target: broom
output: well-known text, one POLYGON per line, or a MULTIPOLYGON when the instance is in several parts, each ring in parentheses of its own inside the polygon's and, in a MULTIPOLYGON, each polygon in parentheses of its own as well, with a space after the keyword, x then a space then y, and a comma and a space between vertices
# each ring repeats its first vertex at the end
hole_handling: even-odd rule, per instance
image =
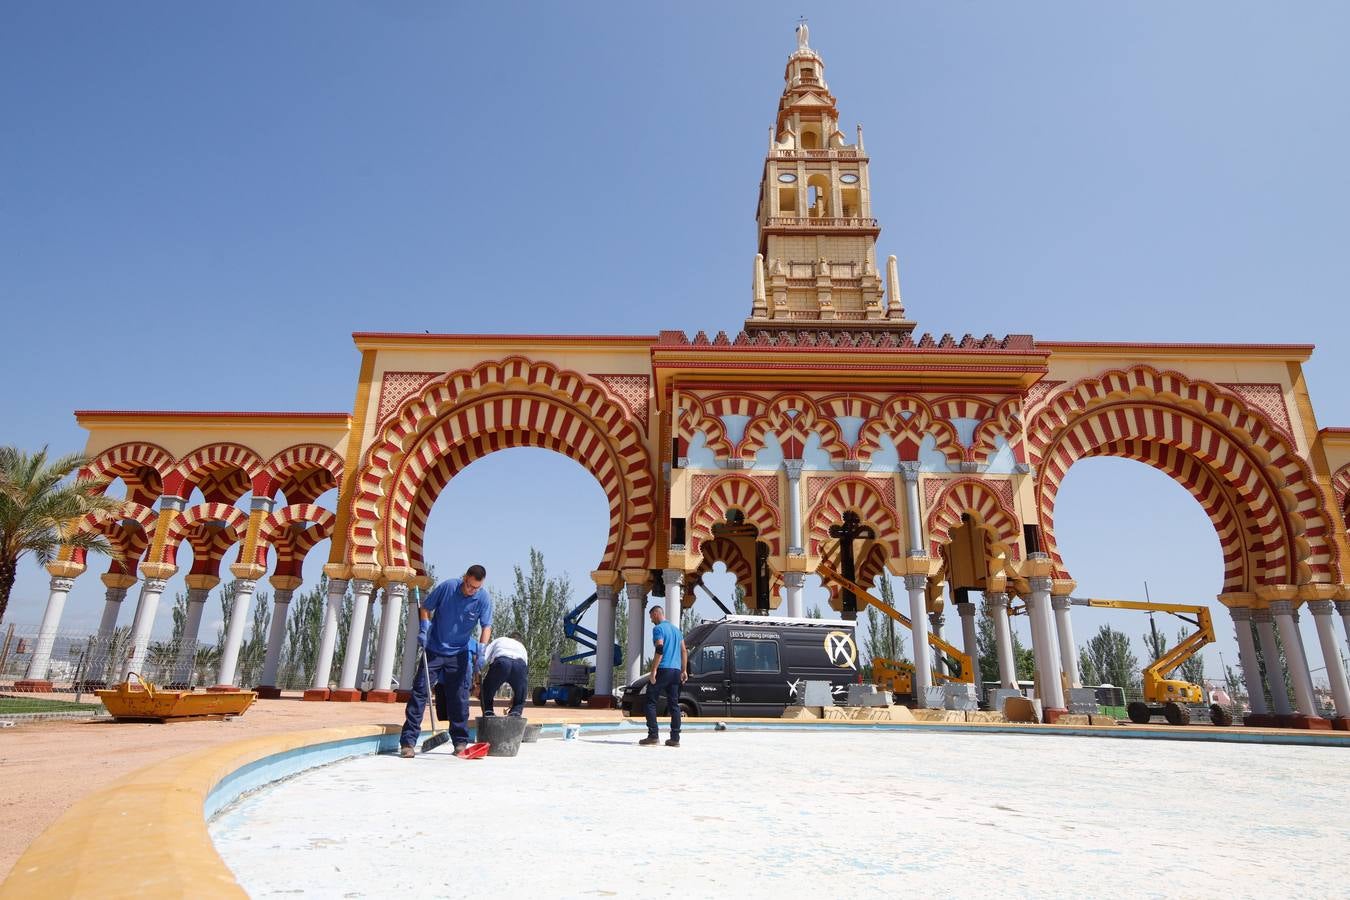
POLYGON ((426 685, 428 709, 430 713, 433 735, 424 740, 421 746, 421 752, 426 753, 443 745, 450 740, 449 730, 438 732, 435 711, 435 698, 432 691, 429 675, 429 667, 424 649, 421 653, 422 657, 422 666, 426 685))

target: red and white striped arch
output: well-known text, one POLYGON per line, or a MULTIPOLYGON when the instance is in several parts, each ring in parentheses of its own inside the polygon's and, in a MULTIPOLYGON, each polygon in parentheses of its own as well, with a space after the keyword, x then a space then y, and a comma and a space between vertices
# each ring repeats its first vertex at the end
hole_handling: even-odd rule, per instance
POLYGON ((1339 581, 1340 572, 1322 496, 1306 463, 1265 415, 1211 384, 1140 366, 1125 370, 1113 370, 1079 382, 1056 395, 1035 416, 1028 430, 1032 461, 1038 468, 1037 500, 1043 537, 1060 573, 1064 574, 1053 531, 1053 511, 1059 486, 1071 463, 1083 457, 1122 454, 1160 467, 1199 498, 1219 531, 1225 563, 1224 589, 1252 590, 1260 585, 1339 581), (1177 454, 1193 459, 1206 471, 1214 485, 1195 475, 1195 467, 1182 467, 1177 454), (1174 449, 1172 455, 1153 449, 1160 446, 1174 449))
POLYGON ((806 522, 809 553, 819 556, 824 544, 831 540, 828 528, 842 522, 844 513, 851 510, 857 514, 861 522, 872 527, 877 535, 878 543, 892 559, 901 560, 904 556, 900 518, 892 504, 886 500, 879 485, 874 480, 858 476, 848 476, 832 481, 824 490, 808 514, 806 522))
POLYGON ((758 530, 758 539, 767 543, 771 557, 781 556, 784 552, 779 512, 758 482, 744 475, 728 474, 715 479, 697 500, 688 520, 687 536, 690 553, 701 553, 702 544, 714 540, 712 526, 726 520, 726 514, 731 510, 739 510, 743 515, 745 524, 754 525, 758 530))
POLYGON ((921 398, 911 395, 898 395, 887 400, 876 414, 862 424, 854 455, 859 459, 867 461, 878 448, 881 436, 890 436, 897 449, 901 461, 917 461, 923 440, 928 433, 934 436, 937 450, 942 453, 953 467, 967 459, 966 449, 961 445, 955 426, 947 419, 936 415, 933 409, 921 398))
MULTIPOLYGON (((867 548, 861 560, 855 561, 856 583, 869 589, 874 587, 876 578, 886 573, 887 551, 882 545, 875 543, 867 548)), ((821 580, 829 595, 828 603, 836 611, 842 611, 842 589, 837 582, 821 580)))
POLYGON ((741 456, 741 449, 749 432, 749 425, 738 441, 733 445, 726 432, 724 416, 744 416, 752 421, 768 409, 765 399, 756 395, 736 392, 727 392, 703 396, 682 393, 678 434, 684 450, 700 430, 705 436, 706 446, 719 458, 725 459, 741 456))
POLYGON ((173 469, 174 459, 170 453, 157 445, 144 442, 130 442, 117 445, 101 452, 81 471, 79 478, 111 482, 119 477, 126 486, 126 499, 145 506, 152 506, 163 491, 163 484, 173 469))
POLYGON ((1345 517, 1350 518, 1350 464, 1341 468, 1334 474, 1332 483, 1337 505, 1345 517))
POLYGON ((951 529, 958 525, 962 513, 974 513, 982 523, 992 528, 999 539, 1010 546, 1020 556, 1021 529, 1017 516, 992 487, 977 478, 956 480, 945 486, 933 502, 927 516, 927 525, 930 553, 935 559, 938 555, 940 547, 949 541, 951 529))
POLYGON ((1003 437, 1009 446, 1016 462, 1021 463, 1027 461, 1022 435, 1021 403, 1019 398, 1013 397, 1000 402, 993 410, 992 414, 982 420, 975 429, 969 455, 976 462, 987 463, 995 451, 998 437, 1003 437))
POLYGON ((243 533, 234 528, 220 525, 213 522, 200 521, 186 529, 184 540, 192 549, 193 561, 189 574, 221 577, 221 566, 230 550, 240 541, 243 533))
POLYGON ((226 503, 212 502, 188 507, 177 514, 167 530, 164 545, 159 559, 152 561, 171 564, 175 564, 177 549, 194 525, 204 522, 219 522, 231 536, 231 544, 243 540, 247 530, 248 515, 234 506, 226 503))
MULTIPOLYGON (((700 544, 700 560, 694 571, 700 576, 712 571, 718 562, 724 564, 746 596, 746 602, 753 605, 752 587, 753 575, 753 564, 748 561, 735 543, 725 538, 713 538, 700 544)), ((771 608, 778 609, 780 600, 781 577, 771 569, 771 580, 769 590, 771 608)), ((731 598, 723 598, 724 602, 731 598)))
POLYGON ((187 498, 194 488, 200 488, 207 503, 234 503, 250 490, 251 484, 264 472, 264 463, 254 451, 240 444, 228 443, 214 443, 196 449, 177 462, 165 480, 164 492, 169 495, 187 498))
MULTIPOLYGON (((112 550, 109 572, 113 574, 137 575, 139 563, 149 545, 154 532, 157 515, 150 507, 127 499, 116 511, 89 513, 81 520, 78 531, 103 534, 108 540, 112 550)), ((72 560, 81 563, 87 562, 86 550, 76 548, 71 555, 72 560)))
POLYGON ((765 445, 769 434, 776 435, 786 459, 800 459, 812 434, 820 434, 822 449, 836 459, 842 459, 850 452, 843 440, 837 421, 819 411, 816 402, 805 394, 794 392, 787 392, 773 396, 748 423, 743 437, 736 450, 741 459, 752 460, 765 445))
POLYGON ((278 490, 282 492, 288 504, 311 504, 322 494, 340 484, 343 472, 343 458, 331 448, 318 444, 300 444, 289 447, 275 455, 266 464, 260 476, 253 481, 252 492, 256 496, 275 497, 278 490))
POLYGON ((610 502, 610 536, 601 568, 649 568, 655 511, 653 477, 642 431, 622 404, 602 383, 543 362, 511 357, 455 372, 428 384, 385 422, 369 448, 352 501, 353 519, 349 535, 349 561, 363 565, 411 567, 423 572, 424 560, 413 555, 412 532, 422 530, 433 497, 459 468, 496 448, 473 440, 490 435, 505 435, 509 446, 547 446, 576 460, 597 479, 610 502), (442 469, 440 461, 453 453, 454 463, 442 469))
POLYGON ((310 503, 297 503, 275 510, 266 516, 260 525, 254 563, 266 567, 268 547, 276 551, 275 576, 300 576, 305 556, 320 542, 330 537, 336 524, 336 516, 329 510, 310 503))

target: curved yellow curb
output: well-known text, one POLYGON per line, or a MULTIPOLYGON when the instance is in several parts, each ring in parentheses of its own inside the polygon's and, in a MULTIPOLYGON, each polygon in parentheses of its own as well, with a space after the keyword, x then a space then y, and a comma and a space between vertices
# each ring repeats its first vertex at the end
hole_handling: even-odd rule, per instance
POLYGON ((148 766, 77 802, 28 847, 0 888, 0 898, 59 898, 82 897, 115 898, 242 898, 247 896, 215 849, 204 816, 206 797, 225 777, 251 763, 287 751, 354 738, 377 737, 399 732, 396 726, 363 725, 269 735, 193 752, 148 766))

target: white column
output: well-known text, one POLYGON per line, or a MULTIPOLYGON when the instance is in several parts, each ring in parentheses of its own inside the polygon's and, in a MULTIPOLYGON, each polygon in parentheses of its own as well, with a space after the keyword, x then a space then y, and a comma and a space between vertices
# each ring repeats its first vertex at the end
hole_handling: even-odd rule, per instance
POLYGON ((1280 632, 1284 648, 1286 661, 1293 684, 1298 713, 1303 716, 1314 717, 1318 715, 1310 672, 1299 635, 1292 602, 1288 600, 1270 601, 1269 607, 1280 632))
POLYGON ((1062 671, 1067 674, 1070 688, 1079 688, 1083 687, 1079 670, 1077 650, 1073 634, 1070 613, 1071 602, 1069 596, 1054 596, 1051 601, 1053 609, 1058 641, 1059 652, 1062 671))
POLYGON ((784 460, 788 483, 789 527, 789 542, 788 553, 793 554, 802 554, 804 545, 801 522, 801 503, 800 482, 803 466, 803 460, 784 460))
POLYGON ((347 579, 329 579, 328 584, 328 592, 316 669, 312 688, 316 690, 326 690, 329 685, 333 659, 338 633, 338 622, 348 583, 347 579))
POLYGON ((806 574, 802 572, 783 572, 782 578, 786 588, 786 604, 788 617, 801 618, 805 616, 803 592, 806 578, 806 574))
POLYGON ((1335 609, 1342 619, 1342 623, 1346 634, 1347 643, 1350 643, 1350 600, 1339 600, 1335 602, 1335 609))
POLYGON ((1027 602, 1033 630, 1033 647, 1038 677, 1038 694, 1041 700, 1043 711, 1065 709, 1058 655, 1052 618, 1050 590, 1053 582, 1049 577, 1037 576, 1030 579, 1031 592, 1027 602))
POLYGON ((33 653, 27 673, 27 681, 46 681, 48 673, 51 653, 66 600, 74 584, 74 579, 67 577, 51 577, 49 585, 49 597, 35 643, 33 653))
POLYGON ((925 554, 925 549, 920 519, 919 480, 920 464, 916 461, 900 462, 900 471, 905 481, 906 497, 906 508, 908 531, 908 549, 911 554, 925 554))
POLYGON ((680 569, 669 568, 662 571, 665 587, 664 610, 667 617, 678 629, 682 616, 682 600, 684 571, 680 569))
POLYGON ((1005 689, 1017 689, 1016 670, 1008 611, 1010 597, 1005 593, 990 593, 985 595, 986 606, 993 619, 1001 687, 1005 689))
POLYGON ((128 591, 128 587, 106 587, 105 604, 91 657, 86 666, 86 681, 103 682, 107 673, 108 659, 112 638, 120 612, 122 603, 128 591))
POLYGON ((1350 688, 1340 656, 1332 621, 1332 600, 1314 600, 1308 602, 1308 607, 1313 617, 1322 651, 1325 667, 1335 706, 1337 718, 1344 719, 1350 718, 1350 688))
POLYGON ((374 589, 373 581, 362 579, 357 579, 352 581, 353 595, 353 608, 346 649, 339 681, 339 689, 355 690, 357 678, 361 668, 361 652, 365 634, 370 597, 374 589))
POLYGON ((420 658, 420 648, 418 644, 418 633, 420 625, 420 606, 423 595, 420 588, 414 588, 407 611, 408 619, 406 627, 399 687, 400 691, 410 691, 420 658))
POLYGON ((1292 714, 1284 679, 1284 669, 1275 635, 1274 619, 1269 609, 1253 610, 1252 616, 1260 642, 1260 655, 1265 664, 1267 682, 1275 711, 1277 716, 1288 716, 1292 714))
POLYGON ((630 685, 641 677, 644 646, 644 623, 647 597, 650 591, 650 586, 647 582, 627 583, 628 616, 626 642, 625 667, 626 685, 630 685))
POLYGON ((391 583, 384 589, 384 595, 374 680, 374 690, 387 691, 391 689, 392 684, 394 660, 396 651, 398 625, 403 613, 403 604, 408 592, 408 585, 403 583, 391 583))
POLYGON ((926 693, 928 688, 932 686, 932 668, 930 650, 928 639, 928 620, 926 610, 926 598, 927 576, 922 574, 910 574, 903 577, 909 600, 913 650, 914 676, 912 680, 912 690, 914 705, 920 708, 926 706, 926 693))
POLYGON ((209 588, 189 588, 187 594, 187 606, 185 623, 173 671, 173 684, 186 686, 190 684, 196 660, 197 640, 205 602, 209 594, 209 588))
POLYGON ((613 697, 613 654, 615 622, 616 589, 611 585, 596 585, 597 622, 596 631, 595 686, 594 693, 595 697, 613 697))
POLYGON ((963 637, 964 650, 971 660, 972 673, 962 673, 972 675, 972 682, 981 695, 981 686, 976 624, 975 618, 976 610, 975 603, 966 601, 956 603, 957 611, 960 618, 963 637))
POLYGON ((1251 623, 1252 617, 1252 609, 1245 607, 1231 607, 1229 611, 1234 623, 1244 681, 1247 690, 1251 715, 1268 716, 1268 707, 1265 700, 1251 623))
POLYGON ((132 644, 131 651, 121 672, 121 679, 125 681, 131 672, 139 674, 145 660, 159 600, 168 583, 165 579, 155 578, 147 578, 143 581, 132 629, 132 644))
POLYGON ((289 605, 294 593, 295 588, 274 588, 274 604, 260 684, 261 686, 276 687, 281 656, 285 638, 289 605))
POLYGON ((358 661, 356 689, 365 690, 364 674, 371 659, 370 645, 376 630, 376 609, 379 602, 377 598, 383 593, 381 589, 377 588, 372 591, 371 597, 367 605, 367 614, 361 641, 358 661))
POLYGON ((237 675, 237 663, 249 617, 256 585, 256 579, 239 578, 235 580, 235 592, 231 609, 230 620, 218 672, 217 686, 233 686, 237 675))

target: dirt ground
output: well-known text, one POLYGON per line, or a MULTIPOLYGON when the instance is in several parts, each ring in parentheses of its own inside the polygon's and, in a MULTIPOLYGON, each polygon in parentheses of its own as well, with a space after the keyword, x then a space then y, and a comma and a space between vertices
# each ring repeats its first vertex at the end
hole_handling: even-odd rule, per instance
MULTIPOLYGON (((266 734, 359 724, 402 724, 402 704, 336 703, 305 703, 296 695, 276 700, 260 700, 243 717, 222 721, 183 722, 172 724, 122 723, 66 719, 31 722, 0 730, 0 865, 0 880, 4 879, 26 847, 71 804, 128 773, 170 757, 206 747, 266 734)), ((612 721, 620 717, 617 711, 526 707, 526 715, 535 722, 612 721)))

